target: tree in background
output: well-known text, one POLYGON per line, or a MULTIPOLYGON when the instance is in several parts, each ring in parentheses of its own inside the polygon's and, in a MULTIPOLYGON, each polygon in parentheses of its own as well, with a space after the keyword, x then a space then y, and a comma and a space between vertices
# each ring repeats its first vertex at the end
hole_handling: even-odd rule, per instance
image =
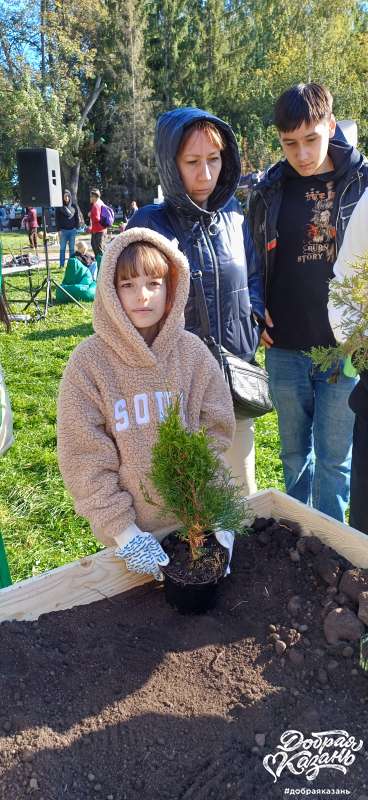
POLYGON ((157 113, 179 105, 199 105, 221 116, 233 126, 249 169, 263 168, 281 156, 277 135, 272 125, 272 109, 277 96, 294 82, 313 80, 327 84, 335 98, 334 109, 337 117, 357 119, 361 150, 368 150, 368 123, 365 112, 368 105, 368 11, 366 3, 353 0, 287 0, 281 4, 273 0, 135 0, 100 0, 92 6, 87 0, 11 0, 0 6, 0 191, 9 197, 16 178, 15 155, 17 147, 41 145, 59 149, 64 180, 76 195, 79 179, 87 201, 88 185, 98 183, 111 203, 136 195, 141 202, 149 201, 156 192, 157 176, 153 161, 153 132, 157 113))
MULTIPOLYGON (((123 0, 119 18, 120 31, 119 40, 120 53, 119 66, 120 70, 119 81, 113 97, 103 98, 101 105, 105 110, 104 120, 108 122, 103 135, 107 143, 104 149, 103 178, 105 187, 111 187, 110 195, 114 195, 117 174, 123 187, 124 198, 136 199, 142 203, 152 196, 152 188, 156 181, 153 151, 153 137, 155 114, 149 75, 145 59, 144 38, 146 19, 139 6, 132 0, 123 0)), ((113 201, 118 202, 120 198, 116 197, 113 201)))

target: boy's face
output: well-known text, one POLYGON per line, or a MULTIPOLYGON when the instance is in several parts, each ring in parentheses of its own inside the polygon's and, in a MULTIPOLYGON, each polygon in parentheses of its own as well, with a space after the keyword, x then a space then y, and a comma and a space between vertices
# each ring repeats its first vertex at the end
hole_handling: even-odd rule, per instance
POLYGON ((334 168, 328 153, 329 139, 334 135, 336 127, 336 120, 332 114, 330 120, 324 119, 317 123, 312 123, 307 125, 304 121, 300 127, 288 132, 279 131, 279 139, 285 156, 290 165, 302 176, 310 176, 320 174, 334 168))
POLYGON ((152 329, 156 327, 164 315, 166 303, 166 278, 147 276, 140 267, 138 277, 126 279, 119 278, 117 284, 117 292, 121 305, 123 309, 134 326, 141 331, 144 337, 144 330, 152 329))

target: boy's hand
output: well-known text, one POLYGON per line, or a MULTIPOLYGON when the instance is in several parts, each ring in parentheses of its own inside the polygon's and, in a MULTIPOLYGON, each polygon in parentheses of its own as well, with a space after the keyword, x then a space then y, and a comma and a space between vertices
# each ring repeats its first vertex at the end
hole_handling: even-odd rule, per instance
MULTIPOLYGON (((270 348, 273 344, 273 340, 268 333, 266 329, 262 332, 261 338, 261 342, 266 348, 270 348)), ((265 323, 267 327, 272 328, 273 326, 273 322, 267 308, 265 310, 265 323)))
POLYGON ((218 542, 221 545, 229 551, 229 556, 228 565, 225 574, 225 576, 229 575, 231 571, 230 568, 230 564, 232 556, 235 535, 233 531, 219 530, 215 532, 215 537, 218 542))
POLYGON ((134 525, 137 532, 129 539, 127 543, 120 547, 115 551, 115 555, 125 560, 126 564, 128 570, 141 574, 151 574, 156 580, 163 581, 163 576, 159 566, 169 564, 169 558, 164 551, 157 539, 150 533, 141 531, 134 525))

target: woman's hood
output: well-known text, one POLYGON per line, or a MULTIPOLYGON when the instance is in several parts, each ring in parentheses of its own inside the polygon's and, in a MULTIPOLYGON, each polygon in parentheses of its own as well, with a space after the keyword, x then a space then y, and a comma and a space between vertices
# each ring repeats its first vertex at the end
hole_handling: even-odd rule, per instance
POLYGON ((235 136, 230 126, 226 123, 212 114, 197 108, 186 107, 173 110, 162 114, 157 121, 155 137, 155 151, 157 167, 161 186, 165 199, 169 204, 190 216, 197 216, 199 212, 205 215, 218 210, 227 204, 237 188, 241 172, 239 151, 235 136), (221 172, 216 186, 208 201, 208 207, 205 211, 194 203, 186 192, 176 164, 176 154, 185 129, 193 123, 201 120, 207 120, 218 127, 227 142, 227 146, 222 155, 223 160, 221 172))
POLYGON ((106 248, 100 267, 94 304, 93 323, 95 332, 111 347, 125 364, 136 366, 155 367, 158 361, 166 358, 176 343, 179 330, 184 328, 184 310, 187 302, 189 289, 189 268, 187 260, 177 247, 161 234, 145 228, 132 228, 115 237, 112 243, 106 248), (146 242, 156 246, 176 267, 178 279, 173 305, 162 328, 150 348, 141 335, 131 322, 121 306, 115 287, 114 282, 117 261, 122 251, 133 242, 146 242))

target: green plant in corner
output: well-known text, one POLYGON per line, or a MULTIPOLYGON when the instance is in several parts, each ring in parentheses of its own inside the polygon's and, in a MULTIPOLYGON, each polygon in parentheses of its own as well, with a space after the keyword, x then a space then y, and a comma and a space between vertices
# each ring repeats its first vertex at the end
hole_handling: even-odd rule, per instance
POLYGON ((190 432, 184 425, 182 420, 180 398, 176 398, 168 408, 165 420, 159 424, 157 441, 153 447, 151 469, 148 477, 162 500, 162 504, 156 503, 141 482, 141 488, 146 502, 158 506, 165 514, 175 514, 181 524, 177 536, 189 544, 192 561, 198 560, 202 555, 206 537, 216 530, 229 530, 239 533, 245 532, 245 525, 250 523, 250 513, 241 488, 233 483, 231 474, 214 448, 211 438, 204 428, 190 432))
POLYGON ((334 366, 338 366, 339 361, 353 358, 354 366, 358 373, 368 368, 368 256, 360 259, 352 266, 353 272, 339 283, 333 283, 330 293, 331 300, 336 307, 343 309, 341 328, 344 341, 333 347, 313 347, 310 354, 314 364, 324 371, 334 366))

